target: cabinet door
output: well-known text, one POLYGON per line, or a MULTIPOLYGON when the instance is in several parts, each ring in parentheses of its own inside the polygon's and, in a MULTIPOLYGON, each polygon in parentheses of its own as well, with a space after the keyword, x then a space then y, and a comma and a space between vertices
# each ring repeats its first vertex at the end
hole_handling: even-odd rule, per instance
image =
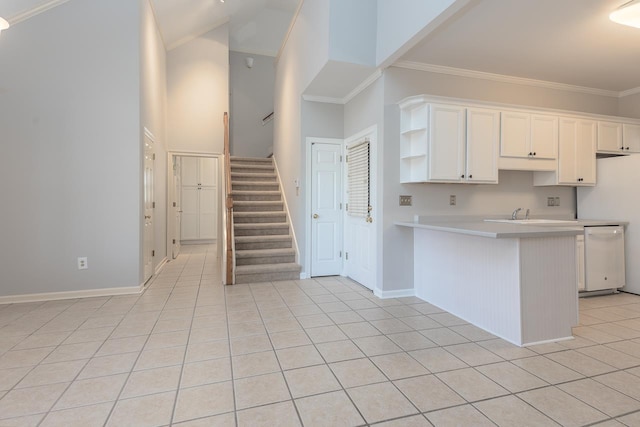
POLYGON ((623 124, 623 144, 625 148, 625 152, 640 153, 640 125, 630 124, 623 124))
POLYGON ((199 226, 199 239, 215 239, 217 236, 217 201, 216 196, 217 192, 214 187, 203 187, 198 191, 199 195, 199 210, 198 214, 199 226))
POLYGON ((200 190, 196 187, 187 187, 183 186, 181 196, 182 200, 181 235, 181 240, 193 240, 199 238, 198 222, 199 218, 198 199, 200 190))
POLYGON ((498 183, 498 168, 497 163, 498 157, 500 112, 493 110, 474 108, 468 108, 467 114, 466 157, 466 180, 473 182, 477 182, 498 183))
POLYGON ((595 185, 596 181, 596 158, 595 154, 596 150, 597 129, 597 125, 595 121, 587 120, 579 120, 577 124, 576 159, 576 166, 578 182, 579 185, 595 185))
POLYGON ((430 110, 429 149, 429 181, 455 182, 461 181, 464 175, 465 139, 465 108, 456 106, 432 104, 430 110))
POLYGON ((554 116, 540 115, 531 115, 531 153, 533 158, 548 159, 557 159, 558 141, 558 117, 554 116))
POLYGON ((578 123, 577 119, 564 118, 560 118, 559 123, 559 142, 558 165, 558 184, 564 184, 575 185, 578 183, 577 178, 576 146, 577 140, 577 133, 578 123))
POLYGON ((502 112, 501 117, 501 142, 500 155, 504 157, 529 157, 531 142, 531 114, 514 112, 502 112))
POLYGON ((623 148, 623 139, 622 124, 618 123, 599 121, 597 124, 597 151, 620 152, 623 148))
POLYGON ((187 186, 197 186, 199 183, 198 164, 199 166, 198 157, 186 157, 182 157, 181 175, 181 179, 182 185, 187 186))
POLYGON ((217 158, 199 158, 199 183, 203 186, 217 186, 217 158))

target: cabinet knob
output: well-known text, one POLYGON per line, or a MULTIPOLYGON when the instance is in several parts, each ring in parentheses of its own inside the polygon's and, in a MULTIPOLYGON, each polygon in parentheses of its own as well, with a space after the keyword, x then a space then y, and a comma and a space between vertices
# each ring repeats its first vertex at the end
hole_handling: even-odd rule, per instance
POLYGON ((473 178, 472 177, 471 173, 469 176, 469 179, 473 178))
POLYGON ((624 150, 626 148, 623 146, 622 145, 621 150, 624 150))
POLYGON ((465 177, 464 173, 462 176, 461 174, 461 178, 465 178, 465 177))
POLYGON ((536 156, 536 152, 533 152, 533 156, 536 156))
POLYGON ((534 154, 531 152, 529 152, 529 156, 532 156, 534 154))
POLYGON ((629 150, 630 148, 631 147, 626 147, 626 150, 629 150))

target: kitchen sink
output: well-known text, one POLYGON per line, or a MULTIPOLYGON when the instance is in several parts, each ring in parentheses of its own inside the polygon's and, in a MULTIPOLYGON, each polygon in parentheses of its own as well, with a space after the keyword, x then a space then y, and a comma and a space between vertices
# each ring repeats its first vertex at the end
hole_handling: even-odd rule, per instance
POLYGON ((542 225, 547 224, 551 225, 556 224, 575 224, 579 221, 575 220, 568 220, 546 219, 523 219, 519 220, 505 219, 486 219, 483 221, 490 222, 495 222, 516 224, 525 225, 533 225, 540 224, 542 225))

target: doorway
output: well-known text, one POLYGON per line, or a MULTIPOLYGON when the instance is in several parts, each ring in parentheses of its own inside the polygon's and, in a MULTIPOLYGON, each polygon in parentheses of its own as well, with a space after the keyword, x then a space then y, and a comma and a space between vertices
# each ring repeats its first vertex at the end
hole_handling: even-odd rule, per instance
POLYGON ((376 260, 377 256, 378 229, 377 224, 377 197, 376 193, 377 185, 377 127, 373 126, 346 139, 345 144, 347 160, 346 167, 345 200, 348 206, 345 212, 345 238, 344 242, 345 254, 345 263, 344 274, 355 281, 373 291, 377 288, 378 268, 376 260))
POLYGON ((311 145, 311 258, 310 273, 311 277, 338 275, 342 273, 343 265, 343 219, 342 212, 343 208, 342 195, 342 141, 313 140, 311 145))
POLYGON ((154 245, 154 217, 153 213, 155 205, 154 200, 154 165, 155 155, 153 152, 154 141, 150 133, 145 130, 144 137, 144 163, 143 186, 144 219, 143 240, 143 283, 147 283, 153 275, 154 269, 154 258, 155 254, 154 245))
POLYGON ((220 165, 220 156, 216 155, 189 153, 169 153, 168 163, 170 184, 169 185, 167 234, 168 238, 168 246, 172 248, 171 255, 174 260, 179 254, 184 244, 216 244, 220 253, 220 243, 218 237, 221 232, 221 207, 223 207, 221 185, 223 181, 220 165))

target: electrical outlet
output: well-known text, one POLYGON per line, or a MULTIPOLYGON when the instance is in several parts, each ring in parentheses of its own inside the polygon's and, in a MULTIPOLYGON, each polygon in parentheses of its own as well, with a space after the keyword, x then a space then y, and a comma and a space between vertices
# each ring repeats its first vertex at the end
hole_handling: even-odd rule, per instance
POLYGON ((560 206, 560 197, 555 197, 555 201, 554 202, 555 206, 560 206))
POLYGON ((555 198, 553 197, 547 197, 547 206, 551 206, 549 207, 555 206, 555 198))
POLYGON ((87 257, 79 257, 77 260, 78 271, 79 270, 89 269, 88 268, 88 261, 87 257))
POLYGON ((456 204, 456 195, 450 195, 449 202, 450 206, 455 206, 456 204))
POLYGON ((400 195, 399 198, 399 205, 402 206, 412 206, 412 196, 410 195, 400 195))

